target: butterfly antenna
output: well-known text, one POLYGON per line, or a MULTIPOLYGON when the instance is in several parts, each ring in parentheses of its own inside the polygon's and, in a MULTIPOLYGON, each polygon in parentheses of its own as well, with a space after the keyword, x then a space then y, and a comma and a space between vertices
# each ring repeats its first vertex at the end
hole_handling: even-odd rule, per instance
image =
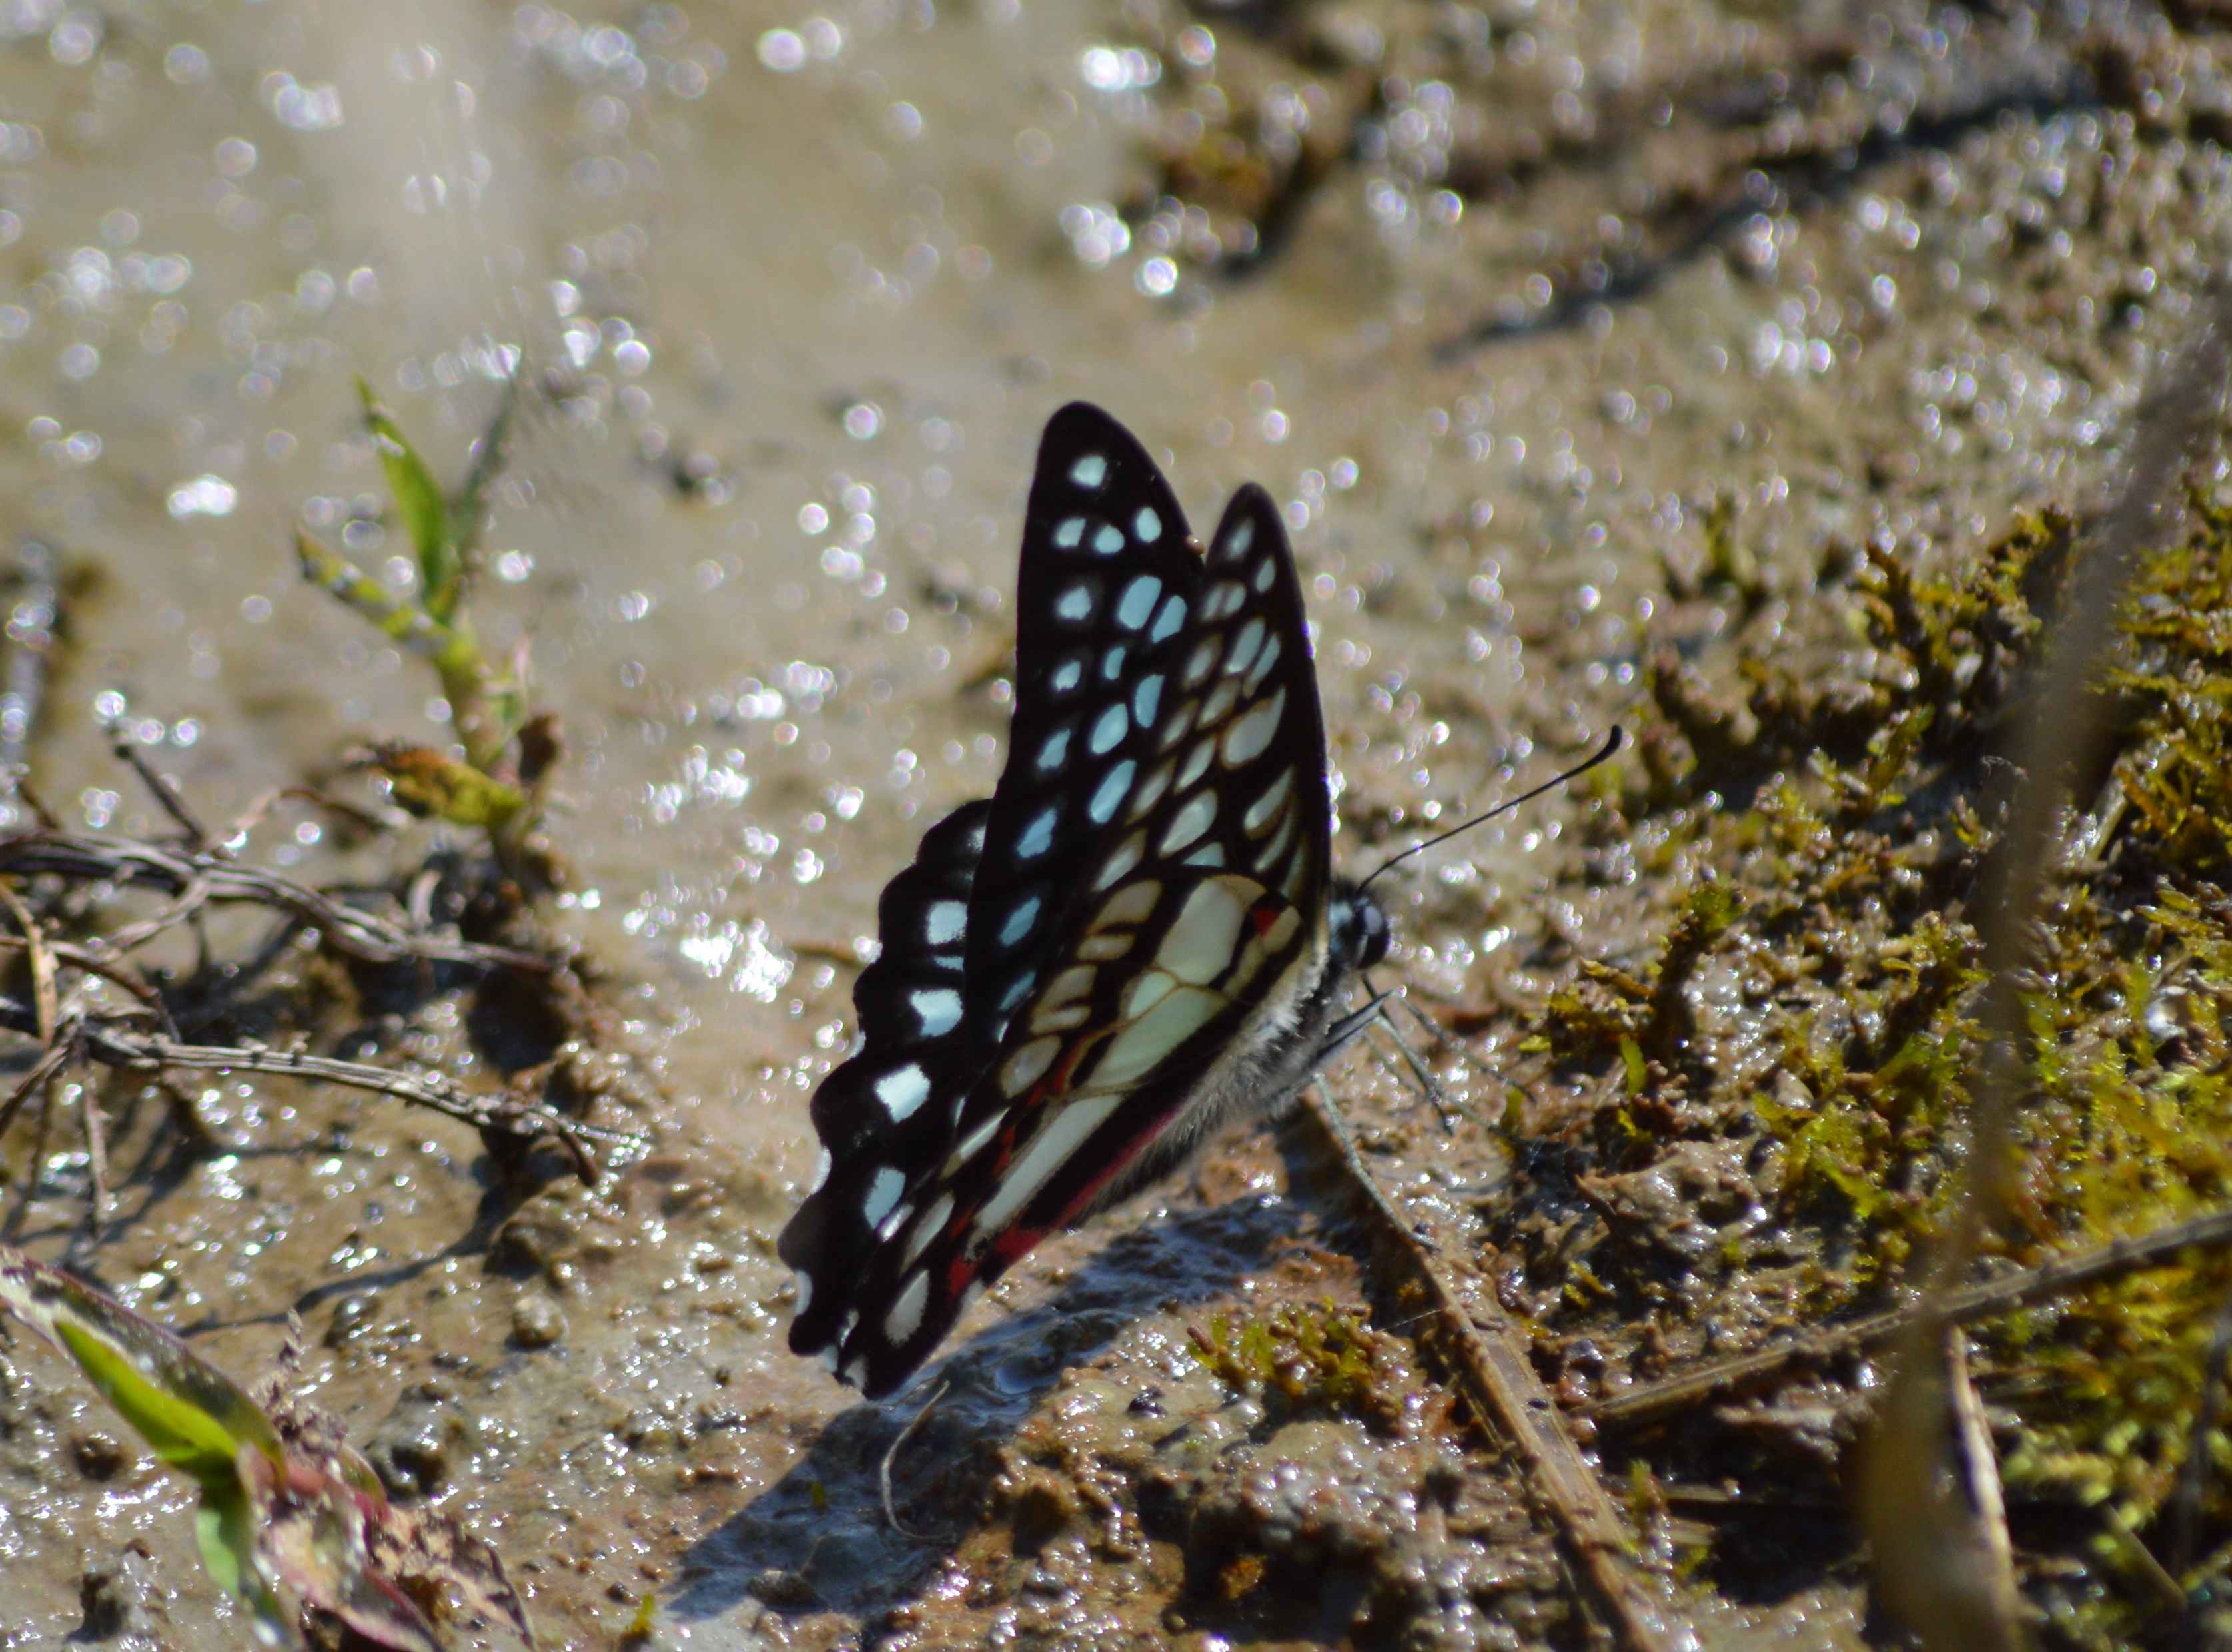
POLYGON ((1591 757, 1502 804, 1397 853, 1364 879, 1357 892, 1361 893, 1377 878, 1403 861, 1512 810, 1590 771, 1612 756, 1625 743, 1624 729, 1614 724, 1603 744, 1591 757))

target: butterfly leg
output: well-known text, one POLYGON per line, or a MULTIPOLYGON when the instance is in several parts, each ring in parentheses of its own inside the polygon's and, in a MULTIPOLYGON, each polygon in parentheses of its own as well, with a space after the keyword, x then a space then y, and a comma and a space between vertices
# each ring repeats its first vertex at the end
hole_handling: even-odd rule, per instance
POLYGON ((1364 1163, 1346 1123, 1322 1079, 1311 1080, 1320 1099, 1320 1114, 1327 1124, 1351 1177, 1383 1216, 1395 1229, 1411 1237, 1423 1250, 1431 1254, 1437 1247, 1389 1199, 1377 1177, 1364 1163))
POLYGON ((1377 1029, 1392 1043, 1440 1118, 1446 1132, 1454 1134, 1457 1118, 1462 1117, 1480 1129, 1482 1122, 1468 1108, 1451 1098, 1425 1064, 1422 1056, 1402 1033, 1391 1018, 1383 1017, 1377 1029))
MULTIPOLYGON (((1529 1103, 1540 1106, 1540 1099, 1526 1084, 1497 1071, 1473 1052, 1429 1014, 1411 1003, 1406 995, 1403 1006, 1430 1034, 1436 1048, 1449 1048, 1458 1059, 1483 1077, 1525 1098, 1529 1103)), ((1497 1125, 1498 1132, 1509 1139, 1513 1133, 1497 1125)))

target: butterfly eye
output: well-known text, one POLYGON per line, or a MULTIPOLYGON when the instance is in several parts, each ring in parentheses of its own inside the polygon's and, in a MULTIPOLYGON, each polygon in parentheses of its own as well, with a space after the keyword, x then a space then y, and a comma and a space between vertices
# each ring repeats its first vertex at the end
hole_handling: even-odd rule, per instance
POLYGON ((1346 954, 1346 967, 1359 970, 1370 969, 1384 960, 1391 945, 1391 929, 1384 910, 1369 893, 1358 890, 1335 894, 1329 905, 1328 925, 1331 944, 1337 956, 1346 954))

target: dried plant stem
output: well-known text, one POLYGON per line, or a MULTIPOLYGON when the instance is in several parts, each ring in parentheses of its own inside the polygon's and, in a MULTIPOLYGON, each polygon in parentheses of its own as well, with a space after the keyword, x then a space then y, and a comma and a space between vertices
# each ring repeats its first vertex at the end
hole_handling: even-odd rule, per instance
MULTIPOLYGON (((1533 1366, 1523 1337, 1491 1307, 1464 1302, 1437 1263, 1434 1249, 1411 1229, 1374 1184, 1355 1189, 1360 1202, 1379 1216, 1383 1232, 1411 1274, 1424 1285, 1447 1340, 1447 1354, 1483 1423, 1510 1450, 1520 1465, 1528 1500, 1554 1530, 1585 1597, 1625 1652, 1688 1652, 1701 1643, 1638 1565, 1635 1543, 1533 1366)), ((1353 1180, 1369 1175, 1344 1148, 1346 1140, 1320 1093, 1306 1092, 1301 1111, 1322 1134, 1353 1180)))
MULTIPOLYGON (((0 1104, 0 1129, 30 1090, 60 1067, 75 1050, 99 1065, 166 1073, 185 1071, 277 1074, 391 1095, 489 1131, 531 1137, 546 1134, 626 1147, 640 1144, 630 1134, 574 1120, 542 1105, 505 1095, 473 1092, 443 1073, 399 1072, 360 1062, 254 1046, 206 1046, 134 1033, 115 1024, 80 1018, 66 1021, 55 1043, 49 1047, 9 1100, 0 1104)), ((0 1027, 30 1033, 35 1014, 28 1004, 0 996, 0 1027)))
POLYGON ((418 960, 548 975, 562 966, 559 961, 523 950, 418 933, 276 872, 240 864, 217 852, 178 848, 134 839, 41 829, 0 839, 0 875, 24 878, 45 875, 83 882, 112 882, 161 891, 173 898, 161 911, 114 931, 106 938, 114 952, 125 952, 213 904, 250 904, 282 910, 319 929, 326 942, 349 956, 380 964, 418 960))
POLYGON ((1946 1326, 1943 1342, 1945 1380, 1955 1424, 1956 1438, 1987 1574, 1986 1584, 1995 1601, 1995 1614, 2002 1624, 2020 1622, 2022 1610, 2002 1481, 1989 1424, 1970 1377, 1966 1335, 1959 1326, 1946 1326))
POLYGON ((1930 1302, 1918 1302, 1793 1338, 1598 1402, 1580 1413, 1600 1429, 1634 1430, 1684 1413, 1710 1401, 1768 1384, 1788 1371, 1895 1344, 1924 1322, 1964 1325, 2066 1295, 2127 1273, 2167 1265, 2182 1251, 2232 1247, 2232 1209, 2213 1212, 2139 1237, 2117 1241, 2092 1250, 1987 1280, 1963 1285, 1930 1302))

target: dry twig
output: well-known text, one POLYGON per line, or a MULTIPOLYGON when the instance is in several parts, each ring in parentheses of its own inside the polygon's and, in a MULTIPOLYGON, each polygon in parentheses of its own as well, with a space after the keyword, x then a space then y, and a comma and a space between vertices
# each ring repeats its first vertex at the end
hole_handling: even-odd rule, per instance
MULTIPOLYGON (((1541 1380, 1519 1336, 1497 1313, 1484 1328, 1475 1328, 1480 1307, 1465 1304, 1436 1262, 1434 1251, 1392 1208, 1375 1186, 1357 1190, 1412 1273, 1424 1284, 1449 1343, 1459 1377, 1487 1428, 1513 1452, 1522 1468, 1529 1502, 1554 1526, 1584 1593, 1625 1652, 1690 1652, 1701 1643, 1638 1567, 1634 1542, 1541 1380)), ((1343 1137, 1320 1092, 1305 1092, 1301 1110, 1325 1137, 1353 1177, 1366 1172, 1342 1148, 1343 1137)))
POLYGON ((2020 1643, 2021 1630, 1958 1557, 1974 1534, 1948 1530, 1960 1513, 1934 1497, 1931 1475, 1946 1435, 1950 1396, 1938 1371, 1938 1340, 1950 1318, 1946 1312, 1986 1234, 2016 1203, 2021 1162, 2016 1129, 2028 1062, 2022 979, 2036 961, 2039 917, 2060 865, 2071 782, 2098 755, 2108 728, 2108 707, 2093 678, 2114 643, 2121 596, 2141 555, 2177 519, 2179 479, 2219 425, 2232 361, 2232 287, 2221 282, 2199 296, 2200 326, 2142 405, 2125 481, 2092 536, 2050 642, 2013 755, 2023 780, 1989 863, 1982 897, 1987 981, 1977 1014, 1985 1034, 1970 1089, 1976 1098, 1968 1159, 1969 1187, 1930 1264, 1924 1312, 1904 1344, 1858 1476, 1859 1500, 1885 1600, 1932 1649, 2020 1643))
POLYGON ((2115 1241, 2075 1256, 2060 1258, 1999 1278, 1958 1286, 1935 1302, 1918 1302, 1807 1333, 1612 1396, 1583 1409, 1580 1414, 1600 1429, 1632 1430, 1687 1412, 1711 1400, 1767 1384, 1795 1368, 1815 1366, 1842 1357, 1891 1346, 1933 1318, 1950 1325, 1971 1323, 2051 1299, 2132 1272, 2167 1265, 2180 1250, 2232 1246, 2232 1209, 2213 1212, 2145 1235, 2115 1241))
MULTIPOLYGON (((582 1123, 540 1104, 509 1095, 475 1092, 438 1072, 409 1073, 340 1059, 256 1046, 204 1046, 133 1033, 117 1023, 79 1014, 67 1019, 60 1035, 7 1103, 0 1104, 0 1128, 28 1091, 62 1065, 76 1048, 99 1065, 165 1072, 186 1071, 277 1074, 388 1094, 494 1133, 529 1137, 549 1135, 630 1148, 641 1143, 629 1133, 582 1123)), ((22 1001, 0 995, 0 1028, 32 1033, 36 1013, 22 1001)))
POLYGON ((215 852, 178 848, 130 839, 38 829, 0 839, 0 874, 20 878, 47 875, 82 882, 106 882, 157 890, 172 897, 162 911, 111 933, 107 942, 117 954, 127 951, 211 905, 248 904, 279 910, 319 930, 325 941, 347 956, 377 964, 419 960, 549 975, 561 967, 561 962, 528 951, 416 932, 277 872, 239 864, 215 852))

